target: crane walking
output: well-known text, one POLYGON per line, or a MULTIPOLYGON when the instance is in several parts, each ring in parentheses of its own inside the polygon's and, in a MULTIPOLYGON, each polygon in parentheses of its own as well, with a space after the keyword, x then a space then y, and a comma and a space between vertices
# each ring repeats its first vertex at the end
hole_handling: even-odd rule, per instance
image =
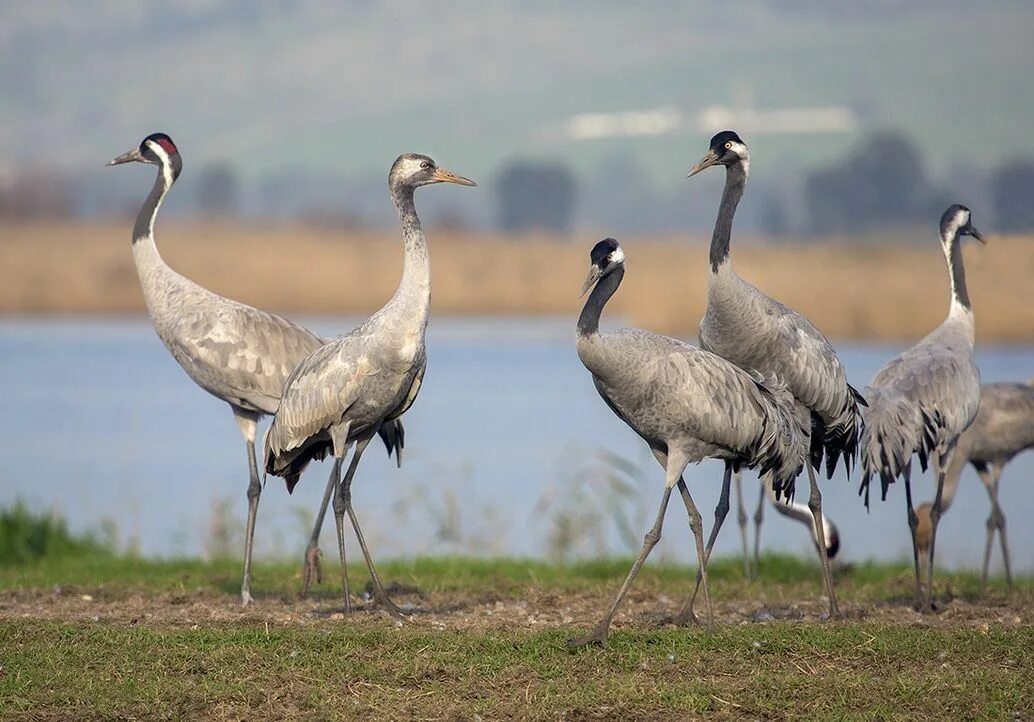
MULTIPOLYGON (((327 340, 290 321, 213 293, 170 268, 159 255, 154 236, 154 227, 159 207, 182 171, 182 156, 171 138, 163 132, 148 135, 139 146, 109 161, 109 166, 135 162, 158 166, 157 178, 136 218, 132 234, 132 252, 146 305, 157 335, 190 378, 204 390, 229 404, 246 444, 249 468, 248 507, 241 600, 245 606, 253 601, 250 591, 251 563, 256 517, 261 490, 254 446, 257 423, 263 416, 275 412, 284 382, 298 363, 327 340)), ((390 452, 401 453, 403 433, 400 423, 381 434, 390 452)), ((319 558, 314 539, 306 553, 306 578, 311 577, 310 559, 319 558)))
POLYGON ((864 415, 864 428, 861 440, 862 481, 859 491, 868 507, 871 476, 879 474, 884 501, 890 485, 899 477, 904 480, 908 522, 912 535, 917 604, 921 611, 932 610, 932 578, 937 526, 941 515, 946 475, 957 440, 976 416, 980 400, 980 374, 973 357, 974 335, 974 316, 967 289, 961 246, 961 237, 969 235, 984 243, 982 236, 972 224, 970 209, 956 203, 945 211, 940 222, 940 239, 949 274, 951 296, 947 319, 917 344, 887 363, 877 372, 867 394, 869 406, 864 415), (930 562, 921 561, 917 537, 918 517, 914 507, 911 486, 911 458, 917 455, 924 472, 931 459, 937 480, 936 493, 930 510, 929 553, 922 556, 930 562))
MULTIPOLYGON (((841 456, 848 474, 856 454, 859 429, 859 406, 866 402, 847 381, 846 373, 831 344, 812 323, 803 316, 761 292, 734 272, 730 255, 730 238, 734 214, 745 189, 751 159, 745 142, 733 131, 724 131, 712 137, 706 155, 688 172, 691 177, 712 166, 725 166, 726 179, 709 251, 708 306, 699 328, 700 346, 741 367, 774 377, 785 383, 799 404, 800 412, 810 418, 810 464, 806 464, 810 485, 809 507, 813 518, 813 539, 820 562, 831 617, 840 616, 825 544, 818 543, 825 535, 820 492, 813 469, 819 469, 825 456, 827 478, 831 478, 841 456)), ((719 529, 725 517, 716 514, 715 525, 719 529)))
POLYGON ((577 352, 584 366, 590 371, 597 391, 614 413, 644 439, 665 471, 665 486, 655 523, 644 538, 644 546, 605 616, 588 636, 568 641, 571 649, 594 643, 605 645, 611 620, 646 559, 659 540, 671 490, 677 486, 685 504, 696 543, 699 581, 703 586, 709 624, 713 624, 713 611, 707 580, 706 566, 717 529, 713 530, 706 551, 703 542, 701 515, 682 477, 686 465, 708 458, 722 459, 726 466, 720 503, 727 507, 732 469, 742 465, 773 475, 780 494, 792 495, 794 481, 807 457, 807 432, 790 393, 777 381, 753 375, 716 355, 676 340, 635 328, 603 333, 598 329, 602 310, 619 286, 625 273, 624 254, 616 239, 608 238, 596 244, 590 254, 591 268, 581 294, 592 289, 577 322, 577 352))
POLYGON ((388 303, 359 327, 314 351, 294 369, 284 386, 282 399, 265 440, 264 465, 267 472, 283 478, 290 493, 306 464, 332 453, 334 461, 328 485, 334 485, 333 501, 345 607, 352 610, 346 563, 344 516, 347 512, 370 574, 376 600, 394 616, 402 613, 387 595, 376 572, 352 504, 351 485, 358 463, 370 440, 384 425, 400 418, 416 399, 426 368, 425 336, 430 306, 430 261, 427 243, 414 204, 414 190, 420 186, 444 182, 474 187, 475 183, 442 168, 426 155, 402 154, 392 165, 388 179, 389 191, 400 218, 404 242, 402 278, 399 287, 388 303), (346 474, 341 478, 342 461, 351 445, 355 446, 346 474))

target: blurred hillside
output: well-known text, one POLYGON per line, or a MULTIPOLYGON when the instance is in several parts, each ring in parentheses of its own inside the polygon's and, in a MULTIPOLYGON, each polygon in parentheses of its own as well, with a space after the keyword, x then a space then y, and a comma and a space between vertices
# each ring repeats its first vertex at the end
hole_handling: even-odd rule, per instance
MULTIPOLYGON (((101 170, 99 165, 156 129, 171 133, 186 157, 185 179, 228 168, 235 190, 235 214, 269 217, 329 216, 334 222, 382 226, 392 221, 382 181, 392 158, 405 149, 429 152, 445 165, 490 185, 510 160, 548 159, 570 168, 579 182, 574 223, 643 230, 705 229, 713 218, 714 193, 688 190, 682 178, 714 130, 735 126, 752 146, 754 177, 740 220, 746 229, 808 228, 805 174, 843 157, 870 132, 891 128, 912 139, 937 187, 980 210, 987 197, 985 177, 993 167, 1034 150, 1027 130, 1034 125, 1034 93, 1024 92, 1034 60, 1034 4, 1020 0, 981 4, 950 0, 873 0, 848 4, 803 0, 648 2, 640 3, 440 0, 436 2, 187 0, 63 2, 0 2, 0 181, 33 170, 37 184, 60 183, 72 215, 110 214, 137 205, 144 180, 131 173, 101 170)), ((427 200, 427 214, 483 228, 494 225, 497 211, 485 196, 444 194, 427 200)), ((195 188, 172 196, 167 211, 182 215, 199 209, 195 188)))

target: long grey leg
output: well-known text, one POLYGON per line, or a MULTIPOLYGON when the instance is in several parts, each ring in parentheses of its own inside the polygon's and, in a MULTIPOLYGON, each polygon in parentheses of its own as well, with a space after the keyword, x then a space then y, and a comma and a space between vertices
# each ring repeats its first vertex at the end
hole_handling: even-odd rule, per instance
POLYGON ((630 588, 646 559, 661 537, 663 521, 671 492, 671 487, 666 486, 662 498, 656 519, 653 526, 644 537, 644 544, 639 554, 606 614, 589 635, 568 640, 567 645, 568 649, 572 650, 592 644, 606 645, 609 627, 613 617, 630 588))
POLYGON ((927 584, 926 597, 922 611, 933 611, 933 584, 932 580, 935 558, 935 550, 937 526, 941 515, 943 492, 947 467, 950 463, 951 449, 942 454, 938 454, 936 467, 937 479, 937 486, 935 496, 930 513, 931 526, 929 550, 929 558, 927 570, 927 584))
MULTIPOLYGON (((681 475, 677 483, 689 516, 689 524, 695 539, 698 558, 698 575, 702 583, 708 619, 707 626, 712 628, 714 624, 713 606, 709 590, 707 574, 707 555, 704 548, 702 529, 702 519, 698 509, 681 475)), ((728 488, 726 484, 723 488, 727 507, 727 498, 728 488)))
POLYGON ((916 592, 916 602, 918 606, 922 606, 922 585, 920 571, 919 551, 917 534, 918 524, 918 517, 915 510, 911 488, 910 479, 911 462, 904 467, 902 474, 905 488, 907 520, 910 530, 912 542, 916 592))
POLYGON ((766 485, 771 481, 767 475, 761 479, 760 494, 757 507, 754 515, 755 533, 753 562, 754 560, 753 577, 754 579, 758 578, 760 571, 760 532, 764 515, 764 511, 767 493, 766 485))
POLYGON ((246 606, 254 601, 250 591, 251 572, 254 534, 259 500, 262 490, 257 467, 254 442, 257 423, 256 415, 234 408, 235 419, 245 440, 248 458, 250 479, 246 494, 248 502, 248 512, 245 536, 245 552, 244 567, 241 591, 241 599, 242 605, 246 606))
POLYGON ((740 531, 744 570, 744 575, 746 579, 751 579, 751 563, 749 551, 748 534, 748 518, 744 506, 744 502, 742 488, 742 475, 741 471, 736 471, 734 475, 737 503, 737 519, 740 531))
POLYGON ((986 588, 989 570, 990 555, 995 531, 998 531, 1008 587, 1012 588, 1013 584, 1006 534, 1006 517, 1001 508, 998 498, 999 485, 1002 468, 1000 464, 992 464, 990 475, 985 468, 979 470, 980 477, 988 492, 991 503, 991 510, 987 522, 987 542, 985 552, 982 580, 982 588, 986 588))
POLYGON ((988 471, 986 466, 978 468, 978 474, 988 493, 991 504, 991 508, 986 523, 986 537, 985 550, 983 562, 981 590, 983 593, 986 589, 988 579, 990 559, 995 535, 997 528, 995 510, 995 498, 993 492, 993 488, 994 484, 988 471))
POLYGON ((393 616, 401 618, 406 614, 390 599, 385 590, 374 567, 372 558, 369 552, 355 512, 352 504, 351 489, 351 484, 359 459, 370 441, 370 437, 357 441, 351 465, 341 485, 345 508, 350 519, 369 571, 374 589, 375 599, 393 616))
POLYGON ((992 469, 994 477, 994 493, 993 502, 994 508, 997 512, 999 539, 1002 552, 1007 583, 1010 589, 1014 586, 1011 571, 1010 558, 1007 544, 1006 525, 1006 518, 1004 513, 1001 508, 998 498, 998 494, 1000 479, 1002 471, 1002 466, 998 464, 993 464, 992 469))
POLYGON ((830 618, 839 618, 840 614, 831 573, 830 565, 825 542, 824 522, 821 507, 821 493, 811 463, 806 463, 810 486, 810 495, 808 505, 813 515, 814 529, 814 534, 822 571, 824 584, 829 602, 828 610, 830 618))
POLYGON ((327 482, 323 497, 305 553, 303 584, 300 596, 304 598, 308 592, 314 578, 317 583, 322 583, 322 573, 320 561, 322 554, 319 548, 319 538, 327 509, 337 486, 337 473, 332 473, 327 482))
MULTIPOLYGON (((333 508, 338 546, 344 604, 346 612, 351 612, 352 608, 347 568, 346 545, 345 537, 344 516, 346 508, 340 491, 341 487, 339 482, 343 460, 343 456, 335 456, 334 462, 331 473, 330 481, 334 486, 333 508)), ((353 461, 349 468, 354 464, 354 456, 353 461)))
MULTIPOLYGON (((707 564, 720 529, 729 510, 729 494, 732 469, 731 465, 727 465, 725 471, 720 499, 714 511, 715 521, 704 552, 704 564, 707 564)), ((699 623, 693 611, 695 600, 703 579, 704 567, 698 567, 695 584, 693 591, 674 621, 679 624, 685 624, 689 622, 699 623)), ((678 486, 684 500, 688 499, 687 505, 692 501, 688 494, 688 488, 683 482, 678 486)), ((712 617, 709 608, 709 625, 712 617)), ((744 515, 744 529, 746 524, 744 515)))

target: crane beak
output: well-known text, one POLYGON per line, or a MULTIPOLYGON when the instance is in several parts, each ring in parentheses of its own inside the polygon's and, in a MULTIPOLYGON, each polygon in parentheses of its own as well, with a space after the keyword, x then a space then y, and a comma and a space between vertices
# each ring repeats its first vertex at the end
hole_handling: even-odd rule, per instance
POLYGON ((118 156, 107 163, 106 166, 112 166, 136 161, 137 162, 143 162, 144 159, 140 153, 138 148, 134 148, 134 149, 118 156))
POLYGON ((976 228, 969 224, 964 231, 964 233, 973 237, 982 244, 986 245, 987 241, 984 237, 976 228))
POLYGON ((578 297, 584 296, 595 284, 600 278, 602 274, 601 269, 596 265, 592 265, 578 297))
POLYGON ((465 177, 456 174, 443 168, 437 167, 433 175, 433 181, 438 182, 452 183, 460 185, 475 187, 477 186, 476 182, 465 177))
POLYGON ((691 177, 704 170, 718 163, 720 159, 718 155, 713 149, 709 149, 707 153, 699 162, 692 167, 687 175, 687 178, 691 177))

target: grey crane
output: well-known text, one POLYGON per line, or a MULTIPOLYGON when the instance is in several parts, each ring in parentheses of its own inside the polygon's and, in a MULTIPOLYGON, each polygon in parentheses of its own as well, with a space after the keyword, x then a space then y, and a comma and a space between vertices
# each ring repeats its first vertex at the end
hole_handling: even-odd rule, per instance
MULTIPOLYGON (((734 475, 738 505, 738 519, 741 535, 745 575, 749 577, 757 577, 759 570, 760 542, 760 533, 766 501, 780 514, 796 521, 806 526, 814 544, 816 543, 814 518, 809 508, 805 505, 790 499, 777 499, 774 489, 764 479, 760 479, 760 494, 753 518, 755 530, 752 563, 748 545, 748 519, 745 509, 742 491, 742 471, 737 471, 734 475)), ((828 559, 834 559, 840 548, 840 534, 838 528, 829 515, 824 513, 823 518, 824 530, 823 541, 828 559)))
POLYGON ((727 507, 732 470, 742 465, 773 475, 779 494, 792 495, 794 481, 807 457, 807 431, 792 396, 780 382, 754 375, 710 352, 637 328, 601 333, 598 326, 603 308, 621 283, 625 270, 623 249, 612 237, 597 243, 590 253, 591 266, 582 293, 592 289, 577 323, 577 352, 584 366, 590 371, 597 391, 615 414, 645 440, 665 472, 665 486, 655 523, 646 535, 640 553, 605 616, 588 636, 568 641, 570 649, 594 643, 605 645, 611 620, 651 550, 660 539, 665 513, 672 489, 677 486, 685 504, 696 543, 698 562, 697 583, 703 585, 709 624, 713 624, 713 612, 705 568, 717 531, 713 530, 706 549, 703 543, 701 516, 682 477, 686 465, 708 458, 722 459, 726 464, 720 503, 727 507))
MULTIPOLYGON (((967 464, 973 464, 989 496, 991 510, 986 522, 986 539, 982 573, 982 586, 986 588, 991 554, 996 531, 999 537, 1008 586, 1013 586, 1006 534, 1006 518, 998 499, 999 483, 1004 466, 1022 451, 1034 448, 1034 378, 1025 383, 991 383, 982 385, 978 412, 972 423, 960 436, 945 474, 940 510, 942 517, 954 500, 961 474, 967 464)), ((923 503, 917 509, 917 544, 921 563, 928 566, 932 532, 932 503, 923 503)))
POLYGON ((969 209, 956 203, 945 211, 940 221, 940 238, 949 273, 951 297, 947 319, 918 343, 884 365, 877 373, 867 393, 869 407, 865 412, 861 448, 862 481, 859 491, 868 507, 871 476, 879 474, 884 501, 890 485, 900 476, 904 481, 908 521, 912 536, 918 607, 924 611, 932 609, 932 576, 937 524, 941 514, 945 478, 957 440, 976 416, 980 400, 980 374, 973 357, 974 335, 974 317, 967 289, 960 239, 967 234, 983 242, 983 238, 973 226, 969 209), (917 534, 918 517, 913 505, 910 479, 912 455, 917 455, 924 472, 931 458, 937 479, 937 489, 930 512, 929 562, 925 573, 926 593, 924 598, 917 534))
MULTIPOLYGON (((831 616, 839 616, 839 611, 825 546, 817 541, 825 536, 820 491, 814 473, 825 455, 827 478, 831 478, 841 456, 848 473, 856 455, 859 429, 859 405, 864 405, 864 398, 847 382, 846 373, 832 345, 808 319, 768 296, 736 274, 730 258, 730 236, 735 210, 744 192, 749 170, 749 151, 743 140, 734 131, 724 131, 712 137, 707 153, 689 172, 690 177, 712 166, 726 166, 726 180, 709 250, 708 306, 699 328, 700 346, 742 367, 777 377, 786 384, 811 421, 810 446, 811 463, 806 465, 810 484, 809 508, 813 516, 813 539, 820 563, 831 616)), ((719 528, 724 519, 724 513, 714 521, 719 528)))
MULTIPOLYGON (((181 173, 183 159, 171 138, 163 132, 148 135, 139 146, 109 161, 108 166, 136 162, 158 166, 157 179, 137 215, 132 234, 132 253, 147 307, 156 332, 180 366, 197 385, 230 406, 246 444, 250 476, 247 492, 248 508, 244 570, 240 599, 246 605, 253 601, 250 591, 251 561, 257 510, 261 492, 254 446, 257 421, 275 411, 285 379, 302 359, 328 341, 288 320, 217 295, 171 269, 157 251, 153 228, 161 203, 181 173)), ((404 436, 401 421, 382 434, 390 454, 394 450, 400 458, 404 436)), ((319 558, 315 538, 306 554, 306 580, 312 575, 309 559, 319 558)))
POLYGON ((404 257, 401 284, 388 303, 359 327, 311 353, 293 370, 284 387, 282 398, 264 442, 265 471, 285 479, 288 491, 292 491, 308 461, 333 454, 334 462, 328 485, 335 487, 333 504, 346 610, 352 610, 346 565, 344 515, 348 514, 370 574, 376 601, 395 616, 402 611, 390 600, 377 575, 352 504, 350 487, 360 459, 371 438, 386 424, 398 419, 413 404, 422 383, 426 365, 425 335, 430 305, 430 262, 427 244, 413 201, 416 187, 443 182, 474 186, 474 182, 441 168, 427 155, 402 154, 392 165, 388 179, 390 194, 400 217, 404 241, 404 257), (352 444, 355 450, 343 479, 340 474, 343 459, 352 444))

